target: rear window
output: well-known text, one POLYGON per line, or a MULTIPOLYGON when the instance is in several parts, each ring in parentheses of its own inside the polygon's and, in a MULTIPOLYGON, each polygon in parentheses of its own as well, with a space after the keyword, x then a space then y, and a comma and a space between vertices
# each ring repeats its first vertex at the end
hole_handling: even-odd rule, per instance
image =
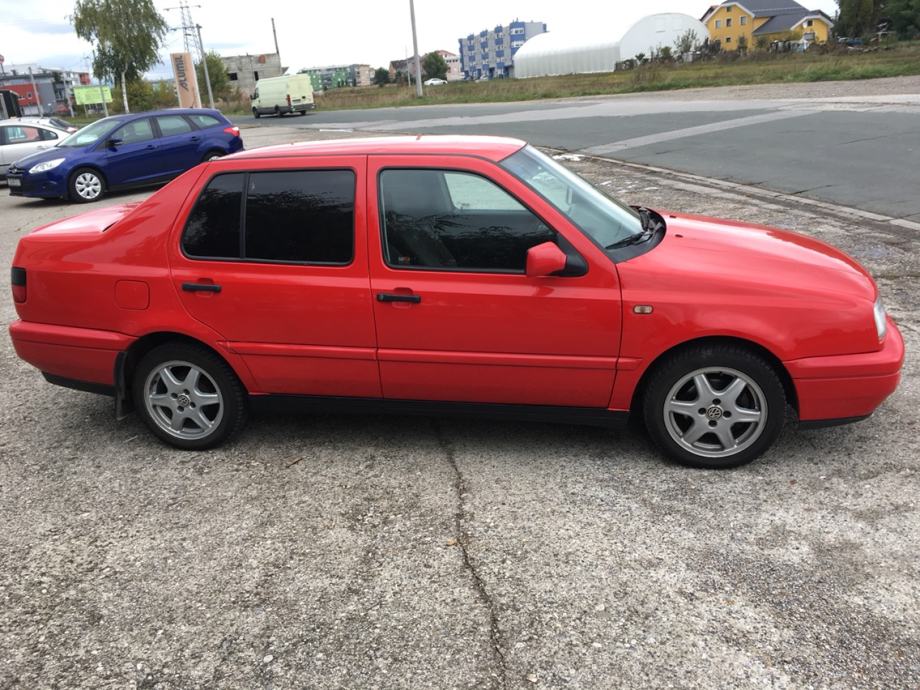
POLYGON ((222 123, 216 118, 212 116, 203 114, 194 114, 187 117, 198 127, 203 129, 221 125, 222 123))
POLYGON ((185 255, 199 259, 345 265, 352 260, 354 245, 355 174, 350 170, 298 170, 223 174, 212 179, 199 197, 189 217, 182 238, 182 249, 185 255))
POLYGON ((344 170, 253 172, 249 177, 245 215, 245 255, 246 259, 293 262, 346 264, 351 261, 353 250, 355 179, 354 172, 344 170))
POLYGON ((239 259, 241 251, 240 244, 240 225, 242 197, 245 173, 232 173, 217 176, 211 180, 199 198, 189 218, 183 235, 182 248, 186 255, 197 258, 232 259, 239 259))

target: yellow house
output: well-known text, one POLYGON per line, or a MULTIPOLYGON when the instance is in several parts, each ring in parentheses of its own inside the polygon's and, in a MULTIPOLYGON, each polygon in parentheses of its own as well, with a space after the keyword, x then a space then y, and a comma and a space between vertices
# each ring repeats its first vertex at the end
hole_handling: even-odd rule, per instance
POLYGON ((712 6, 701 19, 709 31, 710 40, 719 41, 723 50, 737 50, 739 45, 751 49, 764 40, 768 42, 775 40, 802 40, 807 44, 828 42, 834 22, 831 18, 819 10, 810 11, 793 0, 742 0, 738 2, 730 0, 718 5, 712 6))

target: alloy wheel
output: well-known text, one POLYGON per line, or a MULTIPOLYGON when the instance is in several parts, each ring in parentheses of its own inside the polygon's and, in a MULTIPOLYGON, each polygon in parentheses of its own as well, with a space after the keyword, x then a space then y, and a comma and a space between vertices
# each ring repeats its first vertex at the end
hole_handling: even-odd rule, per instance
POLYGON ((147 377, 144 389, 144 398, 148 413, 157 425, 170 436, 185 440, 201 439, 212 433, 220 424, 224 411, 224 401, 220 390, 211 376, 201 368, 187 361, 173 360, 164 363, 154 368, 147 377))
POLYGON ((666 431, 676 443, 695 455, 710 458, 723 458, 738 454, 753 445, 762 434, 767 421, 768 409, 764 392, 753 379, 741 372, 730 368, 709 367, 696 370, 679 379, 671 388, 665 399, 663 410, 666 431))

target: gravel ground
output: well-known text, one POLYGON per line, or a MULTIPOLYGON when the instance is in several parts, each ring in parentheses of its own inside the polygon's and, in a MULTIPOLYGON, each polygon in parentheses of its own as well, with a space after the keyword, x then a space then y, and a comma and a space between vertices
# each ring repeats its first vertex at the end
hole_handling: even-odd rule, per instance
MULTIPOLYGON (((545 687, 920 687, 920 550, 917 349, 920 340, 918 235, 908 230, 757 199, 598 161, 580 160, 568 164, 630 202, 763 222, 818 236, 847 250, 873 271, 908 343, 904 384, 870 421, 847 427, 810 432, 787 430, 777 447, 755 464, 730 472, 691 471, 666 463, 637 435, 577 427, 407 418, 258 416, 238 441, 216 452, 176 452, 152 440, 137 418, 114 422, 111 400, 49 386, 0 341, 0 688, 545 687)), ((77 210, 54 203, 21 200, 0 196, 0 256, 7 265, 24 230, 77 210)), ((247 142, 287 141, 307 135, 282 128, 269 133, 246 130, 247 142)), ((9 298, 0 301, 3 322, 16 318, 9 298)), ((144 193, 118 196, 103 204, 143 198, 144 193)))

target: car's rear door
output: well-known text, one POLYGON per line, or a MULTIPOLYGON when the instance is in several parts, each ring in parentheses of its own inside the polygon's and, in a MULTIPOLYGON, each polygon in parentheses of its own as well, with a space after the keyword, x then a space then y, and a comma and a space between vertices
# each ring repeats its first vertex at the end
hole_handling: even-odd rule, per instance
POLYGON ((158 134, 156 157, 159 166, 167 176, 177 175, 192 167, 201 161, 199 148, 202 137, 201 132, 193 127, 190 121, 181 115, 172 114, 153 117, 158 134))
POLYGON ((614 382, 621 328, 620 295, 615 266, 559 213, 512 176, 491 163, 477 158, 454 156, 370 156, 368 170, 369 244, 370 265, 382 389, 385 398, 592 407, 607 407, 614 382), (551 240, 588 267, 585 274, 537 278, 524 275, 527 248, 551 240))
POLYGON ((98 149, 101 153, 107 179, 109 186, 135 184, 155 180, 164 176, 156 151, 158 145, 151 118, 144 117, 129 122, 115 130, 106 141, 99 144, 98 149))
POLYGON ((171 271, 176 290, 188 314, 219 333, 226 347, 242 356, 263 393, 381 397, 367 262, 365 195, 366 158, 359 156, 327 156, 215 162, 210 164, 198 192, 189 196, 170 244, 171 271))
POLYGON ((42 128, 24 125, 6 125, 0 127, 0 174, 5 174, 8 167, 21 158, 53 145, 53 141, 47 141, 42 132, 42 128))

